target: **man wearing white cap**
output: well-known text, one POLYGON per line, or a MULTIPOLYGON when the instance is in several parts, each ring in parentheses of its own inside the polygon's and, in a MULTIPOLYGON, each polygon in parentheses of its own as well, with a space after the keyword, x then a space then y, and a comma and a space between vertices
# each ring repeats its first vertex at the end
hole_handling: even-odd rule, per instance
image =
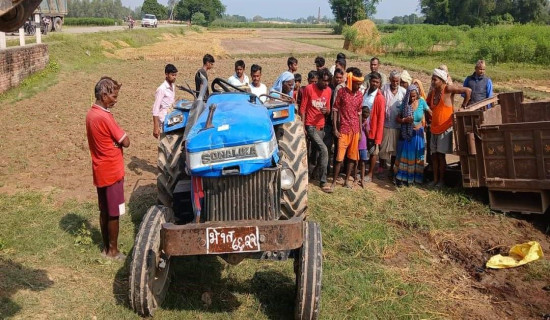
POLYGON ((447 85, 447 72, 439 68, 434 70, 431 82, 433 89, 427 98, 428 104, 433 112, 432 116, 430 148, 432 156, 434 181, 430 184, 439 188, 444 187, 444 175, 446 167, 446 163, 445 154, 453 154, 452 133, 452 124, 453 106, 451 96, 454 94, 464 94, 463 106, 467 105, 471 96, 471 88, 458 87, 447 85))

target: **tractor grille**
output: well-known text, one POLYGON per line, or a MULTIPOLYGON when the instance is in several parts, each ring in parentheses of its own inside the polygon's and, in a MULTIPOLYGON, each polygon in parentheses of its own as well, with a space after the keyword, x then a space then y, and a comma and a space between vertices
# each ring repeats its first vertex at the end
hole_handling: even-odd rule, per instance
POLYGON ((201 216, 201 220, 208 221, 262 220, 277 220, 280 216, 280 201, 281 197, 280 178, 280 168, 270 168, 261 170, 250 175, 242 176, 230 176, 218 178, 203 178, 203 187, 205 195, 204 202, 204 206, 201 216))

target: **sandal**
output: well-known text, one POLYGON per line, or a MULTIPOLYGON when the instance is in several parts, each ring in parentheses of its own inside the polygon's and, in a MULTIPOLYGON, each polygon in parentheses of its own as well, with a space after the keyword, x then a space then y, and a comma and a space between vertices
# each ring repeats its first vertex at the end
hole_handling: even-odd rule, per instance
POLYGON ((334 186, 332 185, 326 185, 321 188, 323 192, 328 193, 329 193, 329 194, 334 192, 334 186))

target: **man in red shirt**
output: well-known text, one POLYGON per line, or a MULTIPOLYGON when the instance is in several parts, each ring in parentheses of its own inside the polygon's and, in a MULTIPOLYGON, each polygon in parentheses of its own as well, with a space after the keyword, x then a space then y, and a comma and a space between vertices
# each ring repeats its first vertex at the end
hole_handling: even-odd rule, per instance
POLYGON ((116 104, 121 84, 109 77, 102 77, 95 86, 95 93, 96 101, 86 115, 86 130, 92 160, 93 182, 97 189, 100 214, 100 224, 104 247, 102 255, 113 259, 124 260, 125 256, 118 251, 119 216, 125 213, 124 192, 123 186, 124 178, 124 172, 123 147, 129 147, 130 143, 128 136, 118 125, 110 111, 116 104))
POLYGON ((331 78, 329 71, 326 68, 319 71, 317 83, 313 83, 306 86, 303 92, 300 108, 300 114, 304 121, 307 137, 308 135, 312 148, 312 155, 318 155, 317 159, 309 159, 317 162, 313 172, 319 172, 320 180, 320 184, 324 191, 328 190, 327 181, 328 150, 323 141, 325 121, 325 115, 329 113, 331 107, 330 103, 331 99, 332 91, 328 86, 331 78))
POLYGON ((329 192, 333 192, 341 167, 343 160, 346 155, 350 160, 347 167, 346 175, 345 186, 351 188, 348 179, 359 158, 359 151, 358 147, 360 135, 360 129, 363 95, 359 89, 364 79, 361 71, 357 68, 350 68, 347 77, 347 86, 338 91, 333 110, 333 121, 334 135, 338 140, 338 147, 335 166, 334 167, 333 181, 329 192))
POLYGON ((372 72, 369 76, 369 88, 364 97, 363 106, 369 108, 370 112, 369 120, 370 128, 367 139, 367 150, 370 155, 370 167, 369 172, 364 182, 371 182, 372 180, 375 167, 379 152, 380 145, 382 141, 385 118, 385 99, 380 89, 382 77, 378 72, 372 72))

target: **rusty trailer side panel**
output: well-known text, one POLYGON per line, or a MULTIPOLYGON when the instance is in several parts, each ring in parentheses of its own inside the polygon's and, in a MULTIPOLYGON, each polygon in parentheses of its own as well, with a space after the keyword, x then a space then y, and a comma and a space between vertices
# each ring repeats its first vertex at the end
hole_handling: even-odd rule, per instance
POLYGON ((484 100, 468 109, 457 111, 454 116, 455 137, 461 162, 463 187, 488 187, 491 207, 501 211, 514 211, 543 213, 550 207, 550 102, 523 102, 523 93, 503 93, 491 99, 484 100), (492 108, 487 107, 492 103, 492 108))

